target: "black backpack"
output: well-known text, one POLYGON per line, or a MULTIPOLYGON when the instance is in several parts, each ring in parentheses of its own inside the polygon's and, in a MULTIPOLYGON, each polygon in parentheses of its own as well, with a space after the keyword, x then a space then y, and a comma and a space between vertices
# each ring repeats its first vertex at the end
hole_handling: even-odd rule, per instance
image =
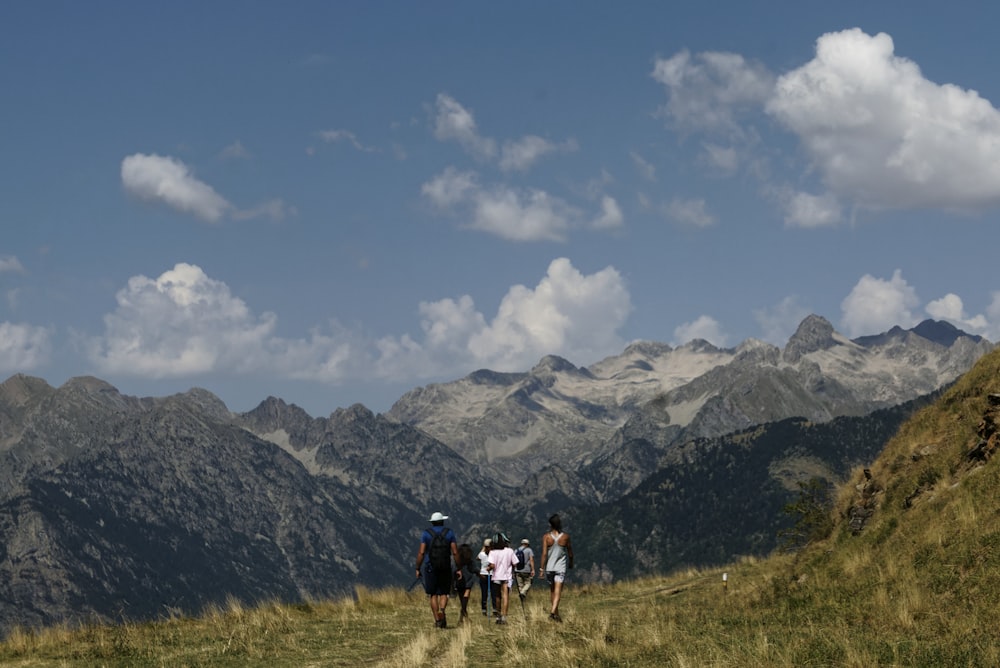
POLYGON ((516 570, 521 570, 525 567, 526 563, 525 553, 523 548, 519 548, 515 551, 516 561, 516 570))
POLYGON ((431 528, 432 538, 429 548, 429 561, 432 570, 436 572, 446 572, 451 570, 451 558, 450 543, 446 537, 449 530, 443 527, 440 531, 435 531, 431 528))

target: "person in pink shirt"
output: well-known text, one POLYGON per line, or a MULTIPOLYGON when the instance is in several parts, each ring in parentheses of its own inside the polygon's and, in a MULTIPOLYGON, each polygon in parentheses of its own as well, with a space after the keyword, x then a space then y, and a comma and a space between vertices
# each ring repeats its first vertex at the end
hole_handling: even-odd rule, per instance
POLYGON ((514 573, 516 558, 514 550, 509 547, 509 541, 504 533, 498 533, 493 539, 492 548, 489 554, 489 561, 488 568, 493 582, 500 584, 501 595, 500 606, 500 614, 496 619, 496 624, 506 624, 509 601, 509 595, 515 577, 514 573))

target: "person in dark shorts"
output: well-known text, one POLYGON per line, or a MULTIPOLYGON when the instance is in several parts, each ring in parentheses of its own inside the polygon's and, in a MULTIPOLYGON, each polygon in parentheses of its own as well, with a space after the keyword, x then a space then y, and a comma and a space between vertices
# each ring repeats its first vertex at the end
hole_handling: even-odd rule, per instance
POLYGON ((457 569, 454 581, 454 588, 461 604, 460 623, 468 619, 468 603, 473 589, 479 582, 478 577, 479 563, 473 553, 471 546, 466 542, 458 547, 457 569))
POLYGON ((429 600, 436 627, 445 629, 447 625, 445 611, 452 586, 452 579, 458 569, 452 569, 452 558, 457 565, 459 561, 454 532, 443 523, 449 517, 439 512, 434 512, 430 519, 431 526, 423 532, 416 560, 416 576, 421 579, 429 600))
POLYGON ((567 570, 573 569, 574 557, 572 545, 569 534, 562 530, 561 517, 557 514, 553 514, 549 519, 550 530, 543 535, 542 544, 541 567, 550 586, 550 594, 551 610, 548 618, 558 623, 562 621, 559 611, 559 603, 566 578, 567 570))

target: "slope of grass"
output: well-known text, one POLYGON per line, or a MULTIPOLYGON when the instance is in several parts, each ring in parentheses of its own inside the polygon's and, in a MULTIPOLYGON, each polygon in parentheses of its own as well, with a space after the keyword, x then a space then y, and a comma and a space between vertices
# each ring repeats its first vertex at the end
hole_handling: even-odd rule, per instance
POLYGON ((506 666, 1000 666, 996 613, 1000 592, 1000 461, 990 459, 983 466, 969 459, 991 393, 1000 392, 1000 351, 988 355, 934 405, 918 412, 888 444, 866 476, 860 469, 838 495, 834 534, 795 555, 777 555, 765 560, 746 559, 725 568, 687 571, 606 585, 568 585, 561 608, 564 624, 547 620, 547 592, 541 583, 533 589, 523 610, 514 599, 508 626, 498 626, 480 615, 474 598, 470 622, 458 626, 458 601, 449 604, 449 629, 435 630, 424 595, 415 592, 358 590, 352 599, 291 605, 265 604, 253 609, 234 604, 193 617, 151 623, 13 632, 0 646, 0 662, 5 666, 463 666, 500 661, 506 666), (875 512, 856 536, 847 521, 853 506, 867 500, 875 512))

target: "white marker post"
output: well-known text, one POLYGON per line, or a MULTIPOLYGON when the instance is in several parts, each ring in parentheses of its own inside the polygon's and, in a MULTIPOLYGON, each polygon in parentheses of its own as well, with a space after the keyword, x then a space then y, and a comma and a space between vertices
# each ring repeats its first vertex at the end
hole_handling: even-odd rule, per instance
POLYGON ((728 572, 723 572, 722 577, 724 592, 728 592, 728 572))

